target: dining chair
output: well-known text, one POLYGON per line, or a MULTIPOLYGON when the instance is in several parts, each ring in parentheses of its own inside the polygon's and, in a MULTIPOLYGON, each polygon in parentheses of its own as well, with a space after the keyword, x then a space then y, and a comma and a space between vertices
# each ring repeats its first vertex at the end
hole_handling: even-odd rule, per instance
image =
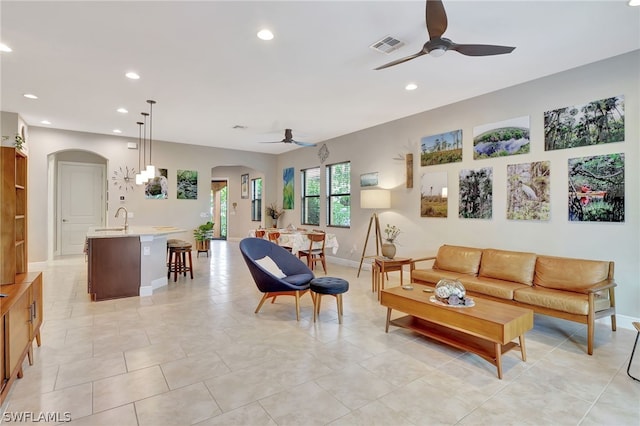
POLYGON ((323 232, 312 232, 307 234, 309 242, 309 246, 308 250, 301 250, 297 253, 299 258, 306 257, 309 268, 313 270, 315 267, 315 263, 319 261, 321 262, 326 276, 327 270, 325 256, 325 248, 326 234, 323 232), (314 248, 314 243, 321 243, 321 248, 314 248))
POLYGON ((268 239, 275 244, 279 245, 281 247, 290 252, 292 252, 292 247, 284 246, 280 245, 279 240, 281 234, 277 231, 273 231, 268 233, 268 239))
POLYGON ((266 231, 264 230, 256 230, 255 233, 255 237, 258 238, 264 238, 266 231))

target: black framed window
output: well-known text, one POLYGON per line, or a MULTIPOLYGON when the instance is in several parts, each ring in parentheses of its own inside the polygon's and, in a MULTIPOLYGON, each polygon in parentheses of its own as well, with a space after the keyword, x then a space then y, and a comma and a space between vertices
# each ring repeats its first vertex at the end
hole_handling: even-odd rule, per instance
POLYGON ((250 193, 251 199, 251 221, 261 221, 262 217, 262 178, 255 178, 251 180, 251 189, 250 193))
POLYGON ((301 170, 302 190, 302 212, 301 223, 307 225, 320 225, 320 167, 307 169, 301 170))
POLYGON ((350 171, 350 162, 344 162, 326 166, 327 186, 327 226, 350 227, 351 198, 350 185, 351 180, 350 171))

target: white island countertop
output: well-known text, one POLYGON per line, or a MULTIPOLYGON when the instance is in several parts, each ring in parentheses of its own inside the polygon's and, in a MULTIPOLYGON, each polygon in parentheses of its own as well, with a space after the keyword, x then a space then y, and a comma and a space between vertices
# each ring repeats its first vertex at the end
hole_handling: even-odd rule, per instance
POLYGON ((186 230, 172 226, 130 226, 126 232, 123 227, 114 226, 112 227, 90 227, 87 233, 87 238, 105 238, 124 237, 147 236, 166 235, 170 234, 186 232, 186 230))

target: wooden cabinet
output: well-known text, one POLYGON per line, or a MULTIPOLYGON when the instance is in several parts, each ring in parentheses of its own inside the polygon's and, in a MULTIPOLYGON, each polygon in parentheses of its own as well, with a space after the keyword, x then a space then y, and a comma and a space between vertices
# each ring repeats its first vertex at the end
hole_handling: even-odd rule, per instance
POLYGON ((140 252, 141 248, 140 237, 89 238, 88 245, 88 291, 91 295, 92 300, 96 301, 134 296, 138 296, 140 291, 141 267, 140 252))
POLYGON ((27 157, 22 153, 11 147, 1 147, 0 156, 1 172, 0 181, 0 203, 2 207, 0 221, 0 246, 2 257, 0 264, 0 284, 9 284, 14 282, 16 274, 26 273, 28 260, 27 251, 27 157))
POLYGON ((43 319, 43 294, 42 273, 28 273, 27 220, 28 211, 27 204, 27 156, 13 147, 0 147, 0 292, 5 296, 0 298, 0 405, 5 399, 14 380, 22 376, 22 364, 25 357, 29 356, 29 364, 33 363, 32 343, 35 338, 40 346, 40 329, 43 319))
POLYGON ((16 378, 21 378, 23 374, 22 366, 25 356, 29 357, 29 364, 33 364, 33 354, 32 345, 34 338, 40 346, 40 329, 42 322, 42 274, 38 272, 17 275, 13 284, 7 284, 0 286, 0 291, 7 296, 2 298, 0 309, 1 317, 0 323, 1 327, 1 339, 0 352, 2 365, 0 369, 2 381, 0 388, 0 405, 4 401, 12 383, 16 378))

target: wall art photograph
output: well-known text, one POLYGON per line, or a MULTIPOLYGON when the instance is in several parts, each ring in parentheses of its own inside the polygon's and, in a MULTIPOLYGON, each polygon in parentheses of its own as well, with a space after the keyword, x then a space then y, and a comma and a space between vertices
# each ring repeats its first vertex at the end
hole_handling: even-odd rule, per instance
POLYGON ((569 221, 600 222, 625 222, 625 166, 623 153, 611 154, 570 159, 568 159, 568 169, 569 221))
POLYGON ((624 96, 616 96, 587 103, 583 105, 576 105, 545 112, 544 118, 545 151, 625 141, 624 96))
POLYGON ((492 219, 493 176, 491 167, 472 170, 461 170, 459 174, 459 218, 492 219))
POLYGON ((177 199, 197 199, 198 185, 198 172, 191 170, 177 170, 177 199))
POLYGON ((550 161, 541 161, 537 162, 507 165, 507 219, 522 220, 532 220, 545 221, 550 219, 550 161))
POLYGON ((294 208, 294 167, 283 169, 283 209, 289 210, 294 208))
POLYGON ((434 172, 432 173, 424 173, 421 177, 421 204, 420 211, 421 217, 442 217, 446 218, 448 215, 448 199, 447 172, 434 172))
POLYGON ((148 181, 145 185, 145 198, 150 199, 168 199, 168 170, 164 168, 156 168, 156 176, 148 181))
POLYGON ((486 124, 474 127, 473 131, 474 159, 481 159, 514 155, 530 153, 530 116, 524 116, 493 123, 486 124))
POLYGON ((249 174, 245 174, 241 175, 241 199, 248 199, 249 197, 249 174))
POLYGON ((366 187, 377 186, 378 184, 378 172, 372 172, 370 173, 361 174, 360 177, 360 186, 362 187, 366 187))
POLYGON ((462 161, 462 129, 424 137, 421 140, 421 166, 428 166, 462 161))

